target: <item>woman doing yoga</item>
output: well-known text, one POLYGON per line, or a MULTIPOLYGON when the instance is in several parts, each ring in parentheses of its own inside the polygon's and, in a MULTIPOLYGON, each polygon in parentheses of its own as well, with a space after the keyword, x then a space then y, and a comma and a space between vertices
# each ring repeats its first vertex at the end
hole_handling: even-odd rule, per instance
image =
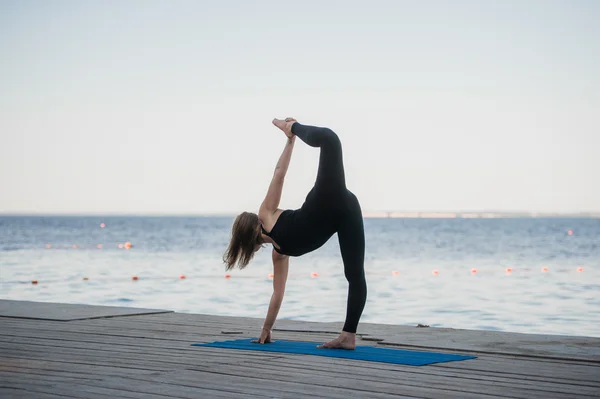
POLYGON ((245 268, 256 252, 263 244, 269 243, 273 244, 272 259, 274 268, 273 285, 274 290, 260 337, 256 342, 271 343, 271 331, 282 303, 287 277, 290 256, 300 256, 317 249, 327 242, 333 234, 337 232, 344 268, 345 276, 349 284, 345 324, 339 337, 318 347, 354 349, 357 326, 366 301, 367 287, 364 272, 364 256, 365 244, 362 214, 359 201, 346 187, 341 143, 336 133, 327 128, 302 125, 292 118, 282 120, 274 119, 272 123, 287 135, 287 142, 278 162, 266 196, 257 213, 244 212, 237 216, 233 224, 230 244, 223 258, 228 271, 237 263, 240 269, 245 268), (279 209, 284 180, 290 161, 296 137, 312 147, 321 148, 316 182, 299 210, 279 209))

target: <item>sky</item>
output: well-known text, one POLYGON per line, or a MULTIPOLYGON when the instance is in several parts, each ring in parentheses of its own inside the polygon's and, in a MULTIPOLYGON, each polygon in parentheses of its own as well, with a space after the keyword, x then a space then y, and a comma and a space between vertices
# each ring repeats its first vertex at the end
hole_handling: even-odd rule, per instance
MULTIPOLYGON (((357 195, 364 211, 464 211, 600 212, 600 2, 592 0, 412 1, 153 1, 60 1, 0 0, 0 213, 147 214, 228 214, 259 209, 286 138, 270 121, 291 116, 305 124, 330 127, 342 140, 348 188, 357 195)), ((286 179, 280 208, 299 208, 316 178, 319 150, 297 141, 286 179)))

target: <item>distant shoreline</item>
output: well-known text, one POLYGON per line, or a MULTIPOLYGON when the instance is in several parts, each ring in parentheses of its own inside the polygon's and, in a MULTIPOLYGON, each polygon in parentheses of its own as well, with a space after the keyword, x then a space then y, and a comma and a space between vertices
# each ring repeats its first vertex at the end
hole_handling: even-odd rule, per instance
POLYGON ((484 219, 495 218, 600 218, 600 212, 561 213, 543 212, 404 212, 392 211, 388 212, 382 211, 376 212, 363 212, 363 217, 368 218, 416 218, 439 219, 450 219, 454 218, 467 219, 486 218, 484 219))
MULTIPOLYGON (((600 212, 574 212, 570 213, 556 212, 504 212, 500 211, 494 212, 472 212, 468 211, 460 212, 446 212, 440 211, 436 212, 426 211, 421 212, 411 211, 363 211, 363 218, 376 218, 383 219, 387 218, 402 219, 496 219, 523 218, 587 218, 600 219, 600 212)), ((0 217, 92 217, 96 218, 117 217, 235 217, 237 213, 216 212, 196 213, 111 213, 43 213, 20 212, 7 213, 0 212, 0 217)))

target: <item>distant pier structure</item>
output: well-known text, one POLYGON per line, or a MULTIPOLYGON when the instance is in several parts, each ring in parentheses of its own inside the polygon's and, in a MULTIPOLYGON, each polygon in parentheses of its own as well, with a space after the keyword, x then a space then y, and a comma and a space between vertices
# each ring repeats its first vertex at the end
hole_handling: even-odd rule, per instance
POLYGON ((471 212, 467 211, 463 212, 435 212, 425 211, 421 212, 409 211, 364 211, 362 217, 369 218, 417 218, 440 219, 448 219, 459 218, 463 219, 484 218, 600 218, 600 212, 561 213, 541 212, 471 212))

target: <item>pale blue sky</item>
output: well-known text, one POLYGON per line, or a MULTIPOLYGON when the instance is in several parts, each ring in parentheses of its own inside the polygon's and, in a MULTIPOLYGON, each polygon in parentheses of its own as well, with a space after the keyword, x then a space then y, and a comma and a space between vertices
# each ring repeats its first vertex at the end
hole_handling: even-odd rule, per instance
MULTIPOLYGON (((455 210, 600 211, 600 1, 246 1, 0 1, 0 213, 230 213, 258 209, 286 139, 270 122, 273 117, 295 116, 301 123, 330 126, 342 138, 348 186, 359 198, 364 210, 455 210)), ((319 152, 298 141, 288 174, 281 207, 298 208, 314 182, 319 152)))

